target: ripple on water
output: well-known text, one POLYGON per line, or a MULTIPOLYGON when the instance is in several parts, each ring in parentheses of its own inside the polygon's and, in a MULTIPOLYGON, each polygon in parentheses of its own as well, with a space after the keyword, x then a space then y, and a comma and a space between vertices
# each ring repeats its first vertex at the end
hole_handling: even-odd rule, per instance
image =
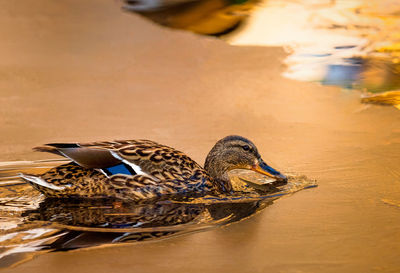
POLYGON ((52 251, 62 251, 95 246, 119 243, 129 243, 160 239, 208 229, 239 221, 252 215, 270 205, 277 199, 285 195, 291 194, 306 188, 315 187, 316 183, 304 176, 290 175, 286 185, 271 187, 271 181, 260 175, 245 171, 233 171, 230 176, 236 192, 232 195, 206 196, 198 198, 190 198, 159 201, 130 203, 113 200, 69 200, 47 199, 17 178, 16 174, 20 172, 33 172, 40 173, 60 163, 60 161, 40 161, 38 162, 11 162, 0 165, 0 205, 1 209, 0 220, 0 267, 6 267, 18 264, 31 258, 36 255, 52 251))

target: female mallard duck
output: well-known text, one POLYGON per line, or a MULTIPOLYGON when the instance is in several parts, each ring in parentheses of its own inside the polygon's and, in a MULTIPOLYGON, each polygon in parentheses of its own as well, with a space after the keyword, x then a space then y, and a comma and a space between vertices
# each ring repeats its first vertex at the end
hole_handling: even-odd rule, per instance
POLYGON ((21 174, 21 177, 42 193, 48 197, 63 198, 115 198, 129 200, 136 200, 157 198, 174 195, 204 194, 214 192, 232 192, 232 186, 227 172, 233 169, 248 169, 272 177, 278 181, 286 182, 286 177, 266 164, 262 159, 255 145, 249 140, 243 137, 232 135, 218 141, 208 154, 203 168, 185 154, 167 146, 148 140, 135 140, 113 141, 73 144, 49 144, 45 146, 33 148, 34 150, 53 153, 69 158, 72 162, 54 168, 39 176, 21 174))

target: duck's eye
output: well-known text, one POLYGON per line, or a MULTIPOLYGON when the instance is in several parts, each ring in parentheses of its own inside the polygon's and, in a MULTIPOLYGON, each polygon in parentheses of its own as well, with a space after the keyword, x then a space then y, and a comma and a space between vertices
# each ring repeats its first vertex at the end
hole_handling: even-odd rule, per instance
POLYGON ((249 145, 245 145, 241 147, 244 149, 242 150, 249 151, 250 150, 250 146, 249 145))

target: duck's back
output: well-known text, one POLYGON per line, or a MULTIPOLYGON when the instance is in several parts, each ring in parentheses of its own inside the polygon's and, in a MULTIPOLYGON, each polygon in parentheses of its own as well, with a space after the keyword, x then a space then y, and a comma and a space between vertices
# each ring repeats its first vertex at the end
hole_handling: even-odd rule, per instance
POLYGON ((213 185, 204 169, 185 154, 170 147, 148 140, 126 140, 122 141, 113 141, 86 143, 56 143, 34 148, 34 150, 54 153, 69 158, 72 162, 52 169, 39 177, 28 175, 20 175, 47 196, 56 197, 73 197, 96 198, 112 197, 133 200, 154 198, 168 195, 207 192, 213 189, 213 185))

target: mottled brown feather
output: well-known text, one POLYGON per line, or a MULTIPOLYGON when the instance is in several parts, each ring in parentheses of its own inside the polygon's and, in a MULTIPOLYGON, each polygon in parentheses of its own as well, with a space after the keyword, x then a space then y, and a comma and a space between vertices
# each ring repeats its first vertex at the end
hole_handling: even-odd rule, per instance
POLYGON ((207 173, 204 169, 185 154, 170 147, 147 140, 124 140, 122 141, 112 141, 85 143, 80 143, 78 147, 68 147, 68 144, 52 144, 60 147, 48 146, 35 147, 36 151, 50 152, 64 156, 74 161, 54 168, 39 177, 43 180, 56 186, 64 186, 63 190, 55 190, 29 182, 37 189, 47 196, 61 198, 65 197, 104 198, 113 198, 135 200, 158 198, 163 196, 195 194, 209 192, 216 189, 207 173), (121 163, 121 159, 139 166, 149 176, 141 175, 127 175, 119 174, 108 177, 97 169, 108 167, 121 163), (116 153, 117 159, 111 154, 116 153))

